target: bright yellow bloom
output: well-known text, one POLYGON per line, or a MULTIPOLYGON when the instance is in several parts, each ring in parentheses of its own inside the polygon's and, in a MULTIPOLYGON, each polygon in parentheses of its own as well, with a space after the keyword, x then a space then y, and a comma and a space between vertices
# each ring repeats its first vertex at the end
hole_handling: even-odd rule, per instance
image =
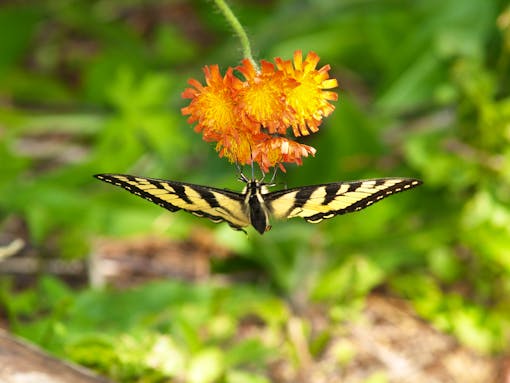
POLYGON ((293 61, 276 58, 275 64, 262 60, 258 71, 249 60, 244 60, 241 65, 235 68, 243 77, 244 81, 235 76, 232 68, 227 69, 226 74, 222 77, 217 65, 204 67, 206 86, 194 79, 188 80, 191 87, 185 90, 181 96, 191 99, 190 104, 182 109, 182 113, 189 116, 188 123, 196 123, 195 130, 202 133, 204 140, 216 142, 216 149, 220 155, 240 164, 258 163, 263 172, 268 172, 270 167, 279 166, 284 170, 282 163, 286 162, 300 165, 303 157, 315 154, 315 149, 287 138, 287 131, 290 127, 295 137, 318 131, 323 118, 332 113, 334 106, 328 101, 337 101, 337 93, 327 90, 338 86, 337 81, 329 78, 330 65, 316 69, 320 57, 311 51, 303 61, 301 50, 294 53, 293 61))
POLYGON ((337 93, 323 90, 338 87, 337 79, 330 79, 328 73, 330 69, 329 65, 324 66, 317 71, 316 67, 320 58, 314 52, 310 52, 303 62, 301 50, 299 50, 294 53, 294 64, 289 60, 284 61, 280 58, 275 59, 277 68, 283 72, 287 78, 295 80, 298 85, 289 91, 286 96, 286 102, 292 109, 294 113, 294 119, 291 124, 295 136, 306 135, 318 131, 318 127, 321 123, 323 117, 326 117, 334 111, 334 106, 327 101, 336 101, 338 97, 337 93))

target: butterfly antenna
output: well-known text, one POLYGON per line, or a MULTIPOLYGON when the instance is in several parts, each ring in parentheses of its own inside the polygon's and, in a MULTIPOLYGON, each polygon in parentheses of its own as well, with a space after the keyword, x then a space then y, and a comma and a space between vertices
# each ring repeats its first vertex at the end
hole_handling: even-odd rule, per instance
POLYGON ((254 172, 253 156, 252 153, 251 145, 249 145, 250 147, 250 152, 251 168, 251 180, 254 180, 255 179, 254 172))
POLYGON ((236 160, 235 164, 238 172, 238 180, 243 182, 247 183, 248 181, 247 177, 245 176, 242 170, 242 168, 236 160))
POLYGON ((278 167, 279 166, 275 165, 273 174, 269 183, 270 185, 274 185, 274 180, 275 180, 278 169, 278 167))

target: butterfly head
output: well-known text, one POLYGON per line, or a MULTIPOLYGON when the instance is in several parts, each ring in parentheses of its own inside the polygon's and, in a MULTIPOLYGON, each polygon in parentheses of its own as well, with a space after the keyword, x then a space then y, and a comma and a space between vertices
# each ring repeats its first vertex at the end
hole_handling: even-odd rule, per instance
POLYGON ((250 195, 265 194, 269 193, 269 188, 275 186, 274 182, 269 183, 263 182, 263 178, 259 180, 255 179, 251 179, 247 178, 244 174, 240 173, 238 180, 243 182, 247 185, 243 188, 242 194, 250 193, 250 195))
POLYGON ((275 166, 275 170, 271 178, 271 182, 263 182, 266 174, 262 172, 262 176, 260 179, 256 179, 253 173, 253 166, 252 169, 252 176, 253 177, 249 178, 243 174, 242 169, 238 167, 239 173, 238 180, 246 184, 245 190, 251 190, 254 192, 258 190, 263 194, 269 193, 268 188, 276 185, 274 182, 277 173, 277 169, 275 166))

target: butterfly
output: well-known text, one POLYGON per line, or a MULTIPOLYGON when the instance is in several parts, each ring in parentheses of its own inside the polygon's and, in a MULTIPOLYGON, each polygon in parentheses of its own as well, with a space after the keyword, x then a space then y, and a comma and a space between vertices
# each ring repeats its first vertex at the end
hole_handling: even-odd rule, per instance
POLYGON ((361 210, 393 194, 407 190, 422 184, 421 180, 410 178, 384 178, 306 186, 270 192, 267 188, 274 185, 247 178, 241 173, 240 179, 247 184, 241 193, 212 187, 174 181, 119 174, 96 174, 95 177, 102 181, 121 187, 172 212, 183 210, 200 217, 205 217, 215 222, 226 222, 234 229, 244 231, 245 227, 252 225, 261 235, 271 229, 270 216, 281 219, 286 218, 300 217, 311 223, 316 223, 334 216, 361 210))

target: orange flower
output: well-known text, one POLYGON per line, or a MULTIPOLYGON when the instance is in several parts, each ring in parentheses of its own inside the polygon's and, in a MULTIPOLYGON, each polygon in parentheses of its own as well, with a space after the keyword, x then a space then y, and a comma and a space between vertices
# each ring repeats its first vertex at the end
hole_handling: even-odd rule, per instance
POLYGON ((327 101, 336 101, 338 97, 337 93, 323 90, 338 87, 337 79, 330 79, 328 73, 330 69, 329 65, 324 66, 318 70, 316 68, 319 58, 314 52, 310 52, 304 61, 302 59, 302 52, 299 50, 294 53, 294 66, 290 60, 284 61, 280 58, 275 59, 277 68, 283 72, 287 77, 295 80, 299 84, 289 91, 286 96, 286 102, 291 107, 294 112, 294 119, 291 124, 295 136, 306 135, 318 131, 318 127, 321 123, 323 117, 326 117, 334 111, 334 106, 327 101))
POLYGON ((251 121, 253 121, 268 129, 269 134, 276 133, 285 134, 292 118, 285 100, 285 93, 291 85, 289 81, 285 79, 282 72, 276 72, 273 64, 263 60, 261 62, 261 69, 257 72, 250 60, 244 59, 241 66, 236 68, 245 78, 244 86, 238 94, 238 99, 240 111, 251 121))
POLYGON ((252 163, 252 157, 253 137, 251 133, 244 131, 237 131, 233 130, 222 136, 217 142, 216 149, 219 153, 220 158, 225 156, 231 162, 237 163, 241 165, 252 163))
POLYGON ((275 64, 262 60, 260 64, 261 69, 257 70, 252 62, 245 60, 235 69, 243 76, 244 82, 235 76, 232 68, 228 68, 223 78, 217 65, 204 67, 206 86, 191 78, 188 82, 191 86, 184 91, 182 96, 191 100, 190 104, 182 109, 182 113, 189 116, 188 123, 196 123, 195 131, 203 133, 203 140, 217 142, 216 148, 220 156, 241 164, 256 162, 264 172, 268 172, 270 167, 278 166, 284 170, 282 162, 302 164, 302 157, 315 154, 316 150, 309 146, 300 144, 286 137, 288 128, 292 128, 294 136, 308 135, 318 130, 323 118, 332 113, 334 106, 328 102, 338 99, 337 93, 327 90, 338 86, 337 81, 329 78, 330 65, 316 69, 320 57, 311 51, 303 62, 302 51, 295 51, 293 61, 276 58, 275 64))
POLYGON ((298 143, 287 138, 281 137, 272 137, 258 143, 253 150, 253 161, 259 164, 263 172, 268 172, 270 167, 279 165, 281 170, 286 171, 282 164, 283 162, 294 163, 301 166, 302 162, 301 157, 307 157, 310 153, 313 157, 316 153, 316 149, 310 146, 298 143))
POLYGON ((204 66, 204 72, 207 85, 205 87, 199 82, 192 78, 188 82, 194 88, 187 88, 182 94, 182 98, 190 98, 191 102, 188 106, 181 109, 183 115, 191 115, 188 119, 188 123, 198 122, 194 131, 202 132, 204 140, 209 141, 217 141, 230 131, 236 129, 240 122, 236 108, 235 92, 242 86, 241 81, 234 76, 232 68, 228 69, 224 77, 221 76, 218 65, 204 66))

